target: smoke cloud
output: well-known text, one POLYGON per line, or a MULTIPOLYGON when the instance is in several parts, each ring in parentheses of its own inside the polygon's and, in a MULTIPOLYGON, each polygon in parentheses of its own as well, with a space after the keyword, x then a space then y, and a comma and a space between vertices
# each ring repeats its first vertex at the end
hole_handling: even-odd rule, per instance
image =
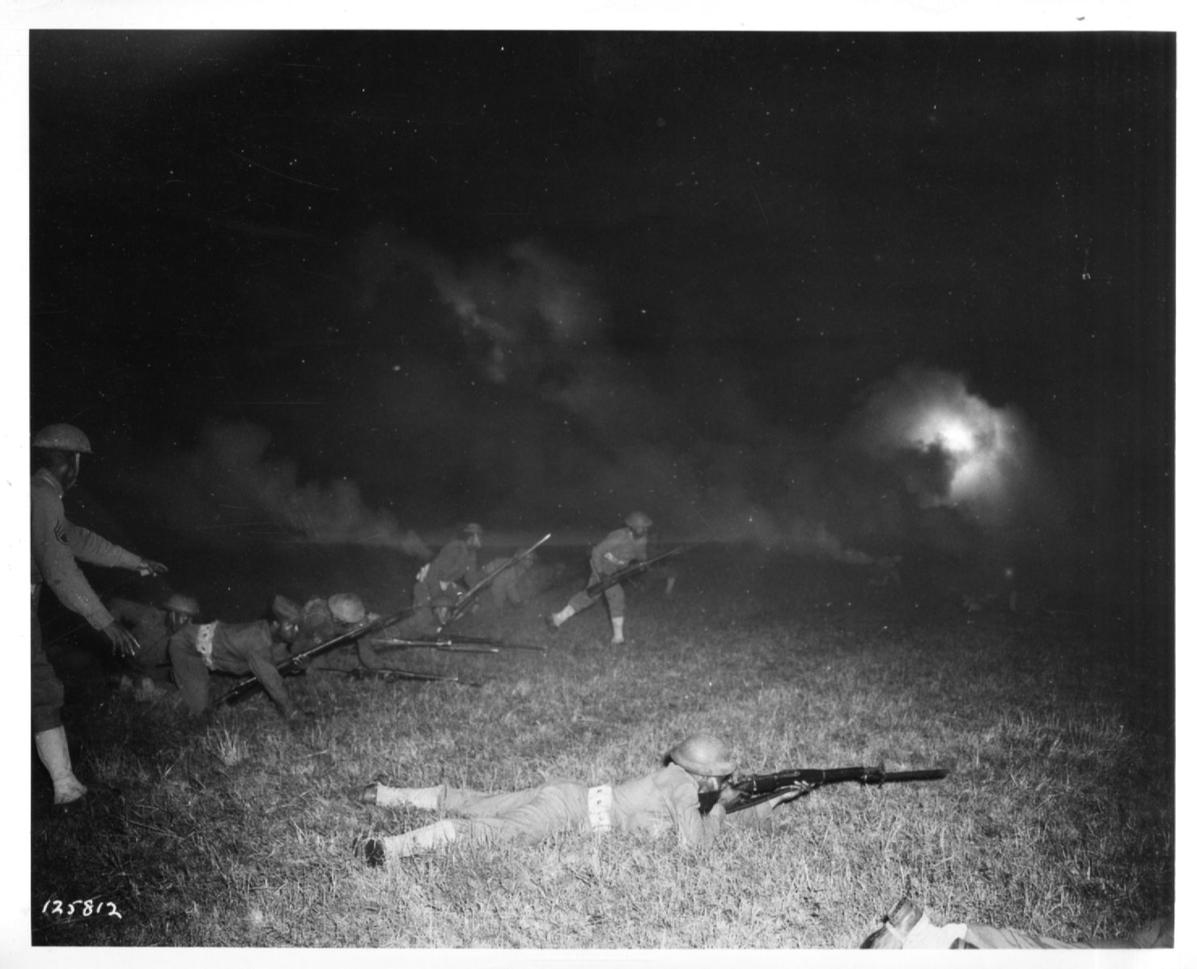
POLYGON ((326 544, 351 544, 396 548, 413 557, 430 558, 429 549, 414 531, 402 527, 392 514, 367 507, 356 484, 347 478, 321 481, 302 481, 295 461, 268 454, 272 434, 265 428, 251 423, 226 423, 207 427, 199 447, 152 467, 138 467, 132 462, 126 463, 131 474, 124 487, 139 493, 147 508, 166 518, 160 524, 209 539, 215 543, 242 541, 248 536, 326 544))
POLYGON ((1008 534, 1033 518, 1042 526, 1054 494, 1024 418, 1013 406, 995 407, 968 389, 962 376, 927 368, 904 368, 868 391, 839 427, 817 433, 769 417, 753 392, 754 376, 714 350, 683 344, 665 358, 617 347, 599 278, 535 239, 518 242, 493 255, 462 264, 415 240, 394 234, 376 237, 363 274, 381 294, 386 265, 410 286, 421 280, 442 311, 419 321, 396 319, 396 345, 410 338, 413 327, 440 327, 453 340, 465 371, 423 363, 381 399, 404 439, 431 435, 447 454, 441 476, 449 488, 474 476, 487 481, 487 512, 496 521, 574 522, 585 529, 612 526, 634 507, 647 511, 672 539, 752 542, 853 564, 870 564, 913 543, 958 553, 984 539, 1008 534))

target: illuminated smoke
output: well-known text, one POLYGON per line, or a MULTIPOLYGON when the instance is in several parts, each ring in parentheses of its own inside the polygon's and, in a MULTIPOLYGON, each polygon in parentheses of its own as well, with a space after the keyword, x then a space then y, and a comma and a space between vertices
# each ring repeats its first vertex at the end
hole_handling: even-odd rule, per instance
POLYGON ((1021 506, 1025 489, 1034 486, 1028 435, 1021 417, 1013 408, 996 408, 968 390, 960 376, 936 370, 907 368, 876 387, 849 425, 847 438, 870 455, 904 469, 903 480, 924 507, 943 505, 956 508, 987 524, 1001 524, 1021 506))
POLYGON ((524 367, 530 347, 538 350, 535 363, 541 364, 544 350, 579 345, 598 334, 603 324, 603 309, 595 294, 595 286, 591 273, 532 239, 511 244, 500 257, 457 266, 450 258, 428 247, 409 241, 393 245, 393 255, 400 267, 423 273, 433 285, 439 298, 451 311, 468 346, 474 347, 485 376, 494 383, 505 383, 524 367))
MULTIPOLYGON (((837 472, 827 441, 809 440, 799 428, 771 423, 753 403, 752 376, 724 357, 690 348, 678 365, 690 378, 684 387, 649 371, 610 344, 604 296, 594 275, 536 241, 520 241, 491 257, 461 263, 424 244, 396 236, 373 244, 374 260, 363 278, 390 272, 421 280, 448 311, 425 322, 452 328, 473 371, 503 391, 508 424, 496 416, 495 405, 445 372, 421 385, 419 373, 404 373, 403 384, 387 392, 388 423, 413 440, 430 433, 429 421, 457 459, 440 478, 471 472, 495 484, 495 517, 526 518, 541 494, 544 514, 549 519, 615 524, 629 508, 644 507, 674 535, 789 549, 849 564, 867 564, 902 544, 911 525, 910 506, 944 509, 996 524, 1013 514, 1027 456, 1020 417, 969 393, 958 376, 931 370, 905 370, 874 390, 836 444, 866 454, 886 471, 864 466, 857 477, 837 472)), ((417 321, 402 319, 396 340, 417 321)))
POLYGON ((145 508, 162 509, 162 496, 170 496, 163 513, 166 524, 214 542, 236 542, 250 537, 329 544, 352 544, 396 548, 409 555, 428 559, 430 552, 416 533, 400 527, 392 515, 367 508, 355 483, 347 479, 301 482, 295 462, 266 456, 271 436, 266 429, 249 423, 216 425, 207 430, 202 444, 196 451, 179 455, 163 465, 136 470, 124 484, 129 491, 139 490, 145 508))

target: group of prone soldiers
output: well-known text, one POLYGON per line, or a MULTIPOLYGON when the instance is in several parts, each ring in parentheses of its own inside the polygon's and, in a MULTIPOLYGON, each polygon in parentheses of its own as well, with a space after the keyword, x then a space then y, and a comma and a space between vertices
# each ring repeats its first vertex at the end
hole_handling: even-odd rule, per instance
MULTIPOLYGON (((255 677, 289 723, 303 720, 303 713, 288 692, 279 667, 358 627, 382 618, 367 610, 360 596, 348 592, 310 599, 302 606, 282 595, 274 596, 268 618, 246 622, 202 622, 199 602, 190 595, 175 593, 156 606, 121 598, 108 601, 109 613, 136 638, 138 649, 125 655, 125 664, 138 683, 129 685, 141 699, 159 695, 169 681, 175 682, 188 713, 201 717, 211 709, 210 673, 255 677)), ((462 581, 475 585, 485 576, 495 576, 486 588, 496 608, 522 603, 519 579, 532 567, 533 555, 516 560, 496 559, 478 570, 476 559, 482 536, 481 526, 470 524, 418 573, 409 616, 389 626, 377 637, 366 635, 354 638, 343 647, 314 655, 303 663, 305 671, 393 671, 401 669, 386 649, 384 636, 397 638, 427 636, 438 632, 467 591, 462 581)))
MULTIPOLYGON (((138 682, 134 690, 139 697, 154 697, 173 678, 188 712, 199 717, 211 709, 210 672, 255 677, 289 723, 303 720, 303 713, 288 693, 279 668, 290 660, 365 623, 380 619, 353 593, 310 599, 301 607, 282 595, 274 597, 268 618, 247 622, 200 622, 200 604, 191 596, 174 592, 157 607, 117 597, 107 604, 114 619, 130 632, 139 646, 125 655, 125 661, 138 682)), ((469 591, 484 584, 496 609, 524 602, 520 581, 536 561, 533 553, 491 560, 480 568, 477 561, 484 529, 471 522, 416 573, 410 615, 390 625, 383 635, 393 638, 428 636, 444 628, 469 591)), ((648 516, 636 511, 590 551, 591 584, 647 557, 648 516)), ((304 663, 304 670, 377 671, 400 670, 385 648, 386 638, 365 635, 338 649, 316 655, 304 663)), ((604 589, 613 629, 612 644, 622 644, 625 598, 620 584, 604 589)), ((583 589, 546 620, 553 629, 600 600, 583 589)))

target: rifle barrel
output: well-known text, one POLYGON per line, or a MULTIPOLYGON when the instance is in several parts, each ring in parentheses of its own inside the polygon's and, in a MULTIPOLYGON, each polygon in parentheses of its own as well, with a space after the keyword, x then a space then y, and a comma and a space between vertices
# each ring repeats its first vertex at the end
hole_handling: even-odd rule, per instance
POLYGON ((900 782, 944 779, 950 771, 944 768, 888 772, 882 766, 822 769, 799 769, 783 771, 771 774, 753 775, 732 783, 732 787, 742 796, 726 808, 728 814, 744 810, 769 800, 781 792, 798 790, 805 793, 825 785, 853 780, 866 785, 881 785, 888 782, 900 782))

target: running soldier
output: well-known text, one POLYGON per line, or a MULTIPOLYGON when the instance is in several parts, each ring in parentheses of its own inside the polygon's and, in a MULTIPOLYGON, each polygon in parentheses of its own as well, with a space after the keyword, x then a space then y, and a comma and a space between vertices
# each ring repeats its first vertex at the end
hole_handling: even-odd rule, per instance
MULTIPOLYGON (((648 531, 653 524, 646 514, 638 511, 627 515, 624 527, 611 532, 591 550, 590 559, 591 574, 586 588, 576 593, 560 611, 546 618, 550 628, 557 629, 572 616, 588 608, 598 601, 597 596, 592 596, 589 590, 599 583, 635 562, 647 560, 648 531)), ((611 645, 624 644, 625 592, 619 583, 608 587, 603 594, 607 603, 612 629, 611 645)))

